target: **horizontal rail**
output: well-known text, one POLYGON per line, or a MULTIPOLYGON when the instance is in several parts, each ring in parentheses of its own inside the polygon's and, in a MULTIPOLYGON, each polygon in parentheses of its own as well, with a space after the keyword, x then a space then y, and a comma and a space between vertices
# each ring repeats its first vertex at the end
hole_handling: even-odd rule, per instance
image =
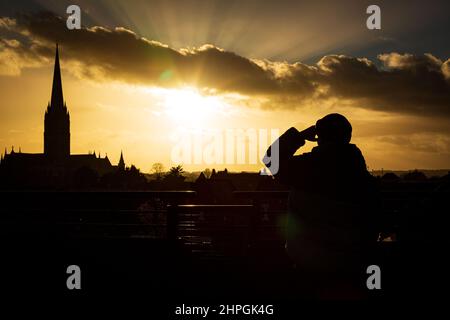
POLYGON ((197 191, 191 190, 79 190, 81 191, 75 190, 0 190, 0 195, 5 194, 68 194, 94 194, 96 195, 107 194, 144 195, 173 195, 177 196, 182 195, 195 195, 197 191))

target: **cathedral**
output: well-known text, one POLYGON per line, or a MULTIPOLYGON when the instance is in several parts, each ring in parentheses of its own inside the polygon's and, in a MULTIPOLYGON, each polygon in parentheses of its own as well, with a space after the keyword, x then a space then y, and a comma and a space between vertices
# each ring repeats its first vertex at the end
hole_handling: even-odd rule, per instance
POLYGON ((18 152, 12 148, 9 154, 6 149, 1 158, 0 167, 0 177, 3 184, 7 184, 11 187, 17 186, 24 187, 63 187, 75 184, 82 176, 93 175, 100 177, 108 173, 112 173, 118 170, 124 170, 125 164, 122 153, 118 166, 113 166, 110 162, 107 155, 103 158, 94 153, 82 154, 70 154, 70 116, 63 95, 58 46, 56 46, 54 69, 51 99, 46 109, 44 119, 44 153, 37 154, 18 152))

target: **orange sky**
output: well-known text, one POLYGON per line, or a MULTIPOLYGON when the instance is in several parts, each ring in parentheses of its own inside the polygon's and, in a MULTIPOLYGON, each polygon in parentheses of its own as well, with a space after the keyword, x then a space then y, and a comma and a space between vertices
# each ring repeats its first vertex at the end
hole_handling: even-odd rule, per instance
MULTIPOLYGON (((310 1, 299 10, 297 2, 288 1, 292 11, 271 1, 259 6, 253 1, 245 1, 237 7, 215 1, 187 6, 185 2, 136 1, 111 3, 78 1, 85 15, 82 31, 67 31, 63 17, 65 2, 29 1, 28 6, 52 11, 51 15, 41 16, 33 12, 22 20, 13 15, 11 8, 0 8, 0 147, 31 152, 43 152, 43 117, 50 95, 55 41, 60 42, 63 90, 71 118, 71 153, 95 151, 117 163, 122 149, 127 165, 134 164, 147 173, 154 162, 161 162, 168 168, 181 162, 173 155, 184 139, 203 137, 200 163, 184 162, 185 169, 224 168, 235 171, 260 169, 261 164, 251 164, 247 154, 246 163, 207 162, 211 155, 212 135, 269 130, 284 131, 292 126, 303 129, 328 113, 339 112, 347 116, 353 126, 353 140, 362 150, 370 169, 435 169, 450 168, 450 62, 445 45, 437 28, 446 10, 391 7, 385 10, 384 29, 376 34, 367 31, 357 17, 363 5, 336 7, 332 14, 310 1), (393 19, 404 13, 422 23, 422 30, 408 19, 393 19), (407 34, 424 33, 421 44, 407 34), (318 21, 324 21, 327 27, 319 28, 318 21), (435 35, 432 43, 426 32, 435 35)), ((192 154, 200 148, 192 145, 192 154)))
MULTIPOLYGON (((144 171, 150 171, 152 163, 161 162, 167 167, 177 164, 172 161, 171 152, 178 142, 171 139, 173 133, 191 129, 217 130, 223 132, 228 129, 277 129, 281 132, 292 126, 302 129, 329 112, 343 112, 353 123, 353 140, 363 151, 369 168, 375 169, 384 168, 401 169, 424 168, 447 168, 449 163, 448 136, 439 132, 442 128, 447 131, 446 120, 433 119, 430 124, 435 130, 427 128, 427 123, 419 117, 398 115, 339 106, 316 106, 300 110, 272 110, 259 108, 257 98, 253 102, 254 106, 248 106, 248 97, 216 95, 212 97, 204 97, 193 89, 159 89, 115 83, 99 83, 92 81, 81 81, 66 71, 62 59, 64 96, 71 114, 71 153, 101 152, 103 156, 107 153, 113 163, 117 162, 122 149, 128 165, 133 163, 144 171), (180 115, 178 110, 172 108, 178 103, 187 110, 180 115), (421 126, 431 132, 414 133, 414 129, 421 126), (207 112, 199 105, 204 99, 205 106, 213 106, 207 112), (428 144, 434 148, 428 149, 428 144)), ((2 97, 2 113, 0 129, 0 144, 10 149, 14 145, 16 152, 20 146, 23 152, 43 152, 43 114, 51 92, 52 67, 35 70, 26 70, 18 77, 0 77, 0 93, 2 97)), ((205 163, 198 165, 185 164, 186 169, 195 170, 207 167, 223 168, 227 166, 231 170, 258 170, 260 165, 210 164, 205 163)))

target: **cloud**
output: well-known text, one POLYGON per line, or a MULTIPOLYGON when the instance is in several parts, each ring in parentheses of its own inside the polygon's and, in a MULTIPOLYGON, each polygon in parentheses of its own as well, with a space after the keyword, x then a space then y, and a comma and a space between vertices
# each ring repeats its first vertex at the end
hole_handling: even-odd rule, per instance
MULTIPOLYGON (((20 75, 22 69, 24 68, 39 67, 48 61, 44 58, 39 55, 27 50, 23 48, 22 43, 15 39, 4 39, 0 38, 0 75, 4 75, 15 76, 20 75)), ((2 21, 0 19, 0 26, 2 21)))
POLYGON ((439 72, 442 65, 442 61, 441 61, 430 54, 425 54, 422 56, 415 56, 411 54, 406 54, 393 53, 389 54, 383 54, 379 55, 379 59, 384 62, 385 66, 386 66, 392 69, 403 70, 414 70, 418 71, 422 69, 429 71, 435 71, 439 72))
POLYGON ((417 114, 424 115, 450 115, 450 83, 444 72, 443 62, 429 54, 421 56, 415 56, 408 54, 389 53, 379 55, 379 59, 383 65, 380 69, 372 62, 364 58, 355 58, 344 56, 326 56, 319 61, 318 65, 325 75, 321 82, 328 85, 329 89, 328 94, 337 97, 354 99, 363 107, 375 110, 417 114))
POLYGON ((430 154, 436 153, 445 155, 450 156, 450 137, 445 135, 433 134, 413 134, 411 135, 378 136, 377 139, 379 142, 393 145, 397 148, 401 148, 407 150, 411 152, 420 152, 430 154))
POLYGON ((266 106, 289 108, 342 101, 351 106, 378 111, 430 116, 450 117, 450 60, 443 62, 430 54, 420 55, 393 53, 380 54, 376 62, 367 59, 340 55, 326 55, 314 65, 257 59, 250 59, 211 45, 175 50, 164 44, 140 37, 132 31, 124 28, 107 29, 99 26, 77 30, 67 30, 64 20, 49 12, 32 15, 0 18, 0 74, 17 75, 24 68, 51 64, 55 42, 61 44, 64 63, 77 76, 98 81, 119 81, 153 86, 172 87, 191 85, 220 92, 235 92, 246 95, 265 98, 266 106))
POLYGON ((444 75, 447 80, 447 82, 450 78, 450 59, 446 60, 442 65, 442 68, 441 68, 444 75))

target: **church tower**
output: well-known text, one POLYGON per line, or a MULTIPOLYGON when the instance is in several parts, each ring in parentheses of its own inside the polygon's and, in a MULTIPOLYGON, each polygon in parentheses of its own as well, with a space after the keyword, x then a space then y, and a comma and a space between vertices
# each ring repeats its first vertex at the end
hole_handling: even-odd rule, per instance
POLYGON ((54 69, 52 90, 51 101, 48 105, 45 113, 44 128, 44 153, 47 158, 54 160, 63 160, 69 158, 70 154, 70 116, 63 98, 62 85, 59 58, 58 46, 57 44, 56 49, 54 69))

